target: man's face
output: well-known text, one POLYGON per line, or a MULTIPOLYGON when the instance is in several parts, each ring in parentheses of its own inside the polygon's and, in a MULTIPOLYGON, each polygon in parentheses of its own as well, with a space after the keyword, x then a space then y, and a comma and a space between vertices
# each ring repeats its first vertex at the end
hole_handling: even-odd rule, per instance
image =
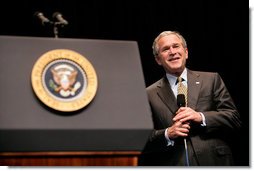
POLYGON ((167 73, 174 74, 172 75, 180 76, 184 69, 185 68, 186 60, 188 57, 188 52, 187 48, 185 48, 184 49, 183 44, 180 38, 173 34, 165 36, 161 38, 160 38, 157 44, 158 46, 158 56, 155 58, 157 63, 163 67, 167 73))

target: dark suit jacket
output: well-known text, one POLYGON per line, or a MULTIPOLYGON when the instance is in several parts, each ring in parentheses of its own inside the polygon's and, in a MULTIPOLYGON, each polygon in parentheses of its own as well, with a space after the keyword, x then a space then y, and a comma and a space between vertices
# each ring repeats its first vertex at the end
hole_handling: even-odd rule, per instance
MULTIPOLYGON (((241 125, 240 117, 225 85, 218 73, 202 72, 187 70, 188 84, 188 107, 204 114, 207 126, 203 127, 199 124, 195 124, 191 123, 191 128, 188 139, 187 137, 189 151, 190 165, 214 166, 233 165, 232 153, 229 145, 229 141, 234 141, 231 138, 241 125)), ((173 124, 172 118, 173 118, 178 108, 176 100, 165 75, 162 79, 147 88, 148 98, 151 106, 154 129, 139 160, 139 165, 167 165, 171 166, 184 165, 184 146, 182 138, 176 138, 174 146, 167 146, 167 142, 164 135, 165 129, 173 124)))

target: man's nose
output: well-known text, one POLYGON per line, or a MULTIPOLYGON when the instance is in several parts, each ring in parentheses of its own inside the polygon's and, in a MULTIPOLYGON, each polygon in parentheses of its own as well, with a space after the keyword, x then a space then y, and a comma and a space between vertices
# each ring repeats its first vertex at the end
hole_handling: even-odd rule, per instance
POLYGON ((176 49, 172 47, 169 48, 169 53, 170 55, 174 55, 176 53, 176 49))

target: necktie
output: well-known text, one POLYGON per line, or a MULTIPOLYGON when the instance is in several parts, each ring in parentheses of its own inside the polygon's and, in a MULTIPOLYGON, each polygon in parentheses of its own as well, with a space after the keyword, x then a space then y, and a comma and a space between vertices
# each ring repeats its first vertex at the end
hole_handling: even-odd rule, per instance
MULTIPOLYGON (((178 77, 177 79, 178 83, 178 87, 177 91, 178 89, 178 94, 184 94, 185 98, 186 105, 187 107, 187 87, 181 82, 183 81, 181 77, 178 77)), ((184 137, 184 141, 185 155, 185 164, 186 166, 190 166, 189 162, 188 151, 187 139, 185 138, 184 137)))
POLYGON ((188 93, 187 88, 182 82, 184 80, 180 77, 176 78, 178 79, 178 88, 177 89, 178 93, 176 94, 184 94, 185 97, 186 107, 188 103, 186 102, 188 102, 187 99, 187 93, 188 95, 187 91, 188 93))

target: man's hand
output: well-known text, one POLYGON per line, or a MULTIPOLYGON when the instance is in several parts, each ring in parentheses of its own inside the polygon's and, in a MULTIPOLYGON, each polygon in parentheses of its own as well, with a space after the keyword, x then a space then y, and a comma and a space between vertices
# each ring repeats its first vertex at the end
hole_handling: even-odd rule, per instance
POLYGON ((195 111, 192 109, 188 107, 181 107, 181 109, 180 107, 176 113, 176 115, 173 119, 174 122, 179 121, 184 123, 185 122, 193 122, 201 124, 202 122, 202 118, 200 113, 195 111))
POLYGON ((173 118, 174 124, 170 127, 167 129, 167 133, 169 138, 172 139, 179 137, 184 137, 188 136, 189 131, 190 127, 190 122, 202 123, 202 118, 200 113, 195 111, 192 109, 188 107, 181 107, 181 109, 180 107, 176 113, 176 116, 173 118))
POLYGON ((167 129, 167 133, 169 138, 172 139, 174 139, 178 137, 184 137, 188 136, 189 131, 190 127, 189 123, 184 123, 180 121, 176 121, 172 126, 167 129))

